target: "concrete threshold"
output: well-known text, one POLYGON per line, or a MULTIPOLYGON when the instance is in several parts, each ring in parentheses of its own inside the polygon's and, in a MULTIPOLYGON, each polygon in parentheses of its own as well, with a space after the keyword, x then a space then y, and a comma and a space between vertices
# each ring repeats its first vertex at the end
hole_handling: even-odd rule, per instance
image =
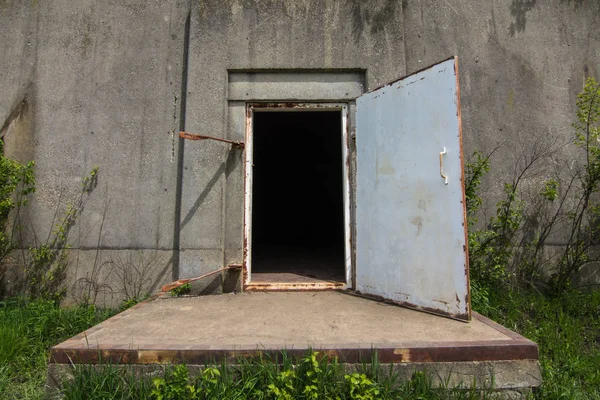
POLYGON ((476 313, 471 322, 466 323, 336 291, 318 292, 278 292, 234 294, 181 298, 159 298, 144 302, 52 348, 50 359, 50 374, 61 366, 79 363, 92 364, 162 364, 185 363, 189 365, 202 365, 224 361, 234 364, 242 357, 268 353, 273 359, 283 350, 292 355, 303 355, 310 349, 337 356, 340 363, 356 364, 370 361, 375 352, 380 363, 393 363, 406 372, 425 369, 436 374, 440 379, 452 382, 462 381, 484 387, 494 381, 494 388, 516 390, 539 386, 541 379, 538 362, 538 349, 535 343, 476 313))

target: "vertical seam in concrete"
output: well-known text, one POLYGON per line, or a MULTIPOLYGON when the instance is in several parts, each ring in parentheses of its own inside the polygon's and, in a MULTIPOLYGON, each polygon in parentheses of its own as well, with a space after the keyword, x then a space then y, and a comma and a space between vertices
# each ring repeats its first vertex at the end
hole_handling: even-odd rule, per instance
MULTIPOLYGON (((406 28, 406 17, 405 12, 404 1, 401 1, 400 4, 402 16, 402 33, 403 39, 402 37, 403 45, 404 66, 404 70, 402 75, 408 75, 407 55, 406 28)), ((410 0, 406 0, 407 2, 410 0)))
MULTIPOLYGON (((180 247, 181 216, 182 204, 183 175, 184 155, 184 139, 180 138, 178 140, 177 167, 176 192, 174 224, 173 247, 173 280, 179 279, 180 247)), ((181 86, 179 126, 179 131, 185 131, 185 125, 187 102, 187 92, 188 70, 189 55, 190 33, 191 9, 189 9, 184 28, 184 41, 181 86)))
MULTIPOLYGON (((226 247, 227 217, 226 213, 227 211, 227 193, 228 167, 229 157, 233 149, 229 144, 225 146, 223 153, 224 171, 223 178, 221 182, 222 209, 221 210, 221 241, 220 245, 222 252, 222 266, 224 267, 227 261, 226 254, 226 247)), ((224 93, 223 98, 224 100, 223 109, 224 107, 222 127, 223 125, 225 130, 223 133, 224 138, 229 139, 230 137, 229 133, 228 106, 228 69, 224 70, 225 80, 224 93)), ((221 275, 221 291, 223 288, 224 277, 226 272, 222 272, 221 275)))
MULTIPOLYGON (((84 169, 83 173, 87 174, 90 160, 87 155, 93 154, 90 150, 90 141, 91 139, 89 135, 92 130, 92 119, 93 117, 91 112, 95 99, 95 95, 94 82, 95 84, 94 68, 96 61, 98 50, 98 36, 93 37, 93 46, 90 63, 88 63, 90 68, 89 75, 84 71, 84 75, 86 79, 89 78, 89 91, 87 100, 86 121, 86 131, 84 135, 82 135, 82 142, 84 162, 84 169)), ((77 247, 81 248, 81 239, 83 231, 83 216, 79 216, 80 223, 77 224, 77 247)), ((90 11, 91 15, 91 24, 95 27, 99 18, 98 13, 95 12, 95 4, 92 2, 90 11)), ((105 187, 106 195, 108 199, 109 187, 108 181, 105 187)), ((80 252, 78 248, 76 258, 77 262, 76 265, 79 266, 79 256, 80 252)), ((105 201, 103 213, 105 214, 109 202, 105 201)), ((99 248, 101 240, 101 230, 100 229, 97 248, 99 248)), ((98 255, 98 252, 96 252, 96 259, 98 255)))

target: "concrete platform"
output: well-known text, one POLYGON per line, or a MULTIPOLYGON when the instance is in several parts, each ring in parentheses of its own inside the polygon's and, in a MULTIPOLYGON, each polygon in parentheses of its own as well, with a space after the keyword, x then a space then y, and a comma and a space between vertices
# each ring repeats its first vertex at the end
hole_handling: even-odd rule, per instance
POLYGON ((463 378, 485 374, 483 381, 490 382, 493 374, 504 374, 504 378, 494 377, 497 386, 515 389, 538 386, 541 381, 538 364, 538 349, 536 344, 476 313, 470 324, 336 291, 317 292, 249 293, 183 298, 154 299, 138 305, 52 348, 51 353, 51 371, 61 364, 84 363, 124 363, 131 364, 182 363, 198 365, 225 360, 234 364, 242 357, 265 353, 277 354, 284 349, 289 353, 302 355, 310 348, 337 356, 340 362, 352 364, 370 361, 374 351, 381 362, 428 369, 436 372, 446 371, 463 378))

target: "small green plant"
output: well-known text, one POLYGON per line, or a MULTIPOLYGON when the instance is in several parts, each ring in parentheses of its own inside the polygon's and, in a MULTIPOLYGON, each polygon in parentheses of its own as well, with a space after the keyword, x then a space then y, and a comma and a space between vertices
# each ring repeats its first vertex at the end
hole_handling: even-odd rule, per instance
POLYGON ((199 380, 197 381, 196 386, 196 392, 199 396, 199 398, 203 398, 207 399, 220 397, 218 395, 219 391, 219 387, 221 382, 221 374, 218 368, 212 367, 208 367, 203 370, 199 380))
POLYGON ((319 384, 320 376, 323 372, 317 359, 318 352, 312 352, 302 360, 303 370, 305 377, 303 395, 308 399, 318 399, 319 395, 319 384))
POLYGON ((24 271, 27 285, 27 294, 33 298, 50 299, 59 303, 66 293, 64 282, 68 261, 69 250, 68 237, 70 231, 83 208, 89 195, 97 185, 98 167, 91 169, 89 176, 83 178, 81 191, 76 203, 67 205, 64 215, 50 232, 45 242, 40 243, 34 234, 35 245, 28 247, 28 261, 24 271))
POLYGON ((475 297, 484 293, 477 293, 477 289, 487 286, 502 286, 508 278, 507 268, 512 257, 515 246, 513 239, 522 222, 522 203, 518 197, 517 192, 518 179, 514 184, 504 184, 504 192, 505 196, 497 205, 496 214, 483 229, 477 227, 478 220, 477 215, 482 203, 479 191, 483 176, 490 170, 490 158, 493 152, 485 156, 479 150, 473 153, 472 161, 468 161, 465 166, 465 192, 467 212, 470 270, 475 290, 475 297))
POLYGON ((286 370, 278 373, 277 377, 275 382, 268 385, 268 389, 267 393, 275 399, 278 400, 293 400, 294 386, 295 372, 292 370, 286 370))
POLYGON ((490 171, 490 158, 495 150, 485 156, 481 151, 475 150, 472 155, 470 160, 465 163, 465 193, 468 228, 474 228, 478 221, 477 214, 482 204, 482 199, 479 193, 483 178, 490 171))
POLYGON ((148 298, 150 296, 145 296, 141 298, 133 297, 131 297, 127 298, 121 301, 119 305, 119 311, 124 311, 134 306, 144 300, 148 298))
POLYGON ((186 295, 190 293, 192 288, 191 283, 185 283, 171 290, 171 296, 175 297, 179 297, 183 295, 186 295))
POLYGON ((557 180, 553 179, 549 179, 544 182, 544 188, 541 193, 540 193, 542 197, 551 202, 555 200, 558 196, 558 192, 559 184, 557 180))
POLYGON ((586 82, 584 89, 578 96, 577 105, 577 120, 573 125, 575 132, 575 145, 585 151, 585 161, 581 169, 576 174, 580 187, 574 208, 566 212, 570 222, 569 237, 563 253, 558 263, 557 270, 552 277, 551 284, 555 293, 560 293, 568 287, 573 276, 589 261, 594 261, 590 255, 592 246, 597 245, 600 241, 600 205, 595 198, 600 182, 600 127, 599 123, 600 115, 600 86, 593 77, 589 77, 586 82))
POLYGON ((371 400, 379 398, 379 390, 376 384, 368 378, 365 374, 354 373, 349 375, 345 375, 344 377, 346 381, 349 386, 349 391, 350 399, 363 400, 371 400))
POLYGON ((158 400, 171 400, 198 399, 198 394, 195 385, 189 382, 189 371, 185 365, 176 365, 174 369, 166 374, 165 378, 158 377, 153 379, 153 387, 151 393, 151 398, 158 400))
POLYGON ((30 162, 26 164, 22 164, 3 155, 4 142, 0 139, 0 284, 2 283, 2 279, 5 272, 3 262, 7 255, 16 247, 15 238, 19 225, 19 209, 27 204, 29 195, 35 191, 34 163, 30 162), (11 215, 14 215, 14 221, 9 221, 11 215))

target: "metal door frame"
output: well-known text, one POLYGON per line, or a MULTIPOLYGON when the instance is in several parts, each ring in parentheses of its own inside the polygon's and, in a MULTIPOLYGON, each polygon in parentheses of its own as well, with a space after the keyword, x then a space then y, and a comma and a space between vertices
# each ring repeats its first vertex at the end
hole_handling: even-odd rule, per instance
POLYGON ((349 127, 348 103, 329 103, 287 102, 283 103, 277 102, 248 102, 246 106, 245 160, 244 183, 244 230, 243 253, 243 284, 244 290, 252 291, 267 290, 320 290, 353 288, 351 221, 350 206, 351 202, 350 183, 350 174, 349 127), (252 196, 253 174, 253 116, 255 111, 263 112, 292 111, 340 111, 342 130, 343 190, 344 224, 345 283, 331 282, 301 283, 263 283, 251 281, 252 239, 252 196))

